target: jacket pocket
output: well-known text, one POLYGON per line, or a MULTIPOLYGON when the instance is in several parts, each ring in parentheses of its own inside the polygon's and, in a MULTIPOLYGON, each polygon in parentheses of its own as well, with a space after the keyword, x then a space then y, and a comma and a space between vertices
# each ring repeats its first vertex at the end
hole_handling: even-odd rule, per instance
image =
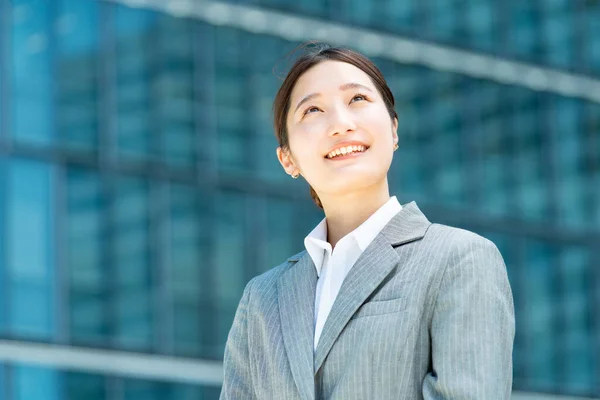
POLYGON ((371 316, 386 314, 397 312, 403 310, 407 307, 408 299, 404 297, 394 299, 381 301, 371 301, 363 304, 355 313, 351 319, 355 319, 364 317, 371 316))

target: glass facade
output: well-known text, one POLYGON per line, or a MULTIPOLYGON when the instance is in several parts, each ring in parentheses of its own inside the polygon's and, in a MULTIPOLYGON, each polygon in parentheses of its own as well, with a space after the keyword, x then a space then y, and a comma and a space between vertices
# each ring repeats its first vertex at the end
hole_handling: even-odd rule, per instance
MULTIPOLYGON (((23 343, 53 343, 72 347, 215 362, 221 361, 226 337, 245 283, 303 248, 302 239, 323 216, 310 200, 306 184, 289 179, 277 161, 269 107, 280 82, 272 72, 285 69, 283 58, 298 42, 225 24, 214 24, 193 16, 91 0, 0 0, 0 338, 23 343)), ((396 96, 400 125, 400 146, 389 174, 391 190, 403 204, 415 200, 430 220, 473 230, 495 241, 504 256, 514 294, 517 326, 514 353, 514 390, 600 397, 600 103, 469 76, 457 71, 436 69, 374 57, 396 96)), ((500 2, 457 0, 364 2, 255 0, 224 3, 284 12, 452 46, 598 78, 600 70, 600 3, 593 1, 500 2)), ((220 388, 216 383, 186 383, 23 363, 5 360, 0 369, 0 400, 85 399, 217 399, 220 388)))

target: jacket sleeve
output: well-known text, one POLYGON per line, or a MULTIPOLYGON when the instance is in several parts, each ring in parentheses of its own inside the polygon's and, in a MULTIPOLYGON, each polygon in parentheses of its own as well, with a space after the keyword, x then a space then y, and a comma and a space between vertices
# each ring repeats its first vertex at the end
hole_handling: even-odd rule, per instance
POLYGON ((430 327, 432 368, 423 381, 423 396, 425 400, 476 399, 510 399, 512 386, 512 355, 515 327, 513 299, 504 261, 497 248, 491 241, 476 235, 465 235, 454 243, 435 303, 430 327))
POLYGON ((246 286, 236 311, 233 323, 228 336, 225 348, 223 368, 224 368, 224 380, 220 396, 220 400, 249 400, 256 399, 252 385, 249 357, 247 319, 249 302, 252 283, 252 279, 246 286))

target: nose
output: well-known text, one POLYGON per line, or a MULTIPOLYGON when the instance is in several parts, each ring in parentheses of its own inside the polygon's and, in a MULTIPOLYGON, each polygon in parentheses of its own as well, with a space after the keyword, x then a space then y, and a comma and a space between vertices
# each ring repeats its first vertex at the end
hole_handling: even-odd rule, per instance
POLYGON ((354 117, 350 111, 345 109, 342 107, 333 108, 329 114, 330 119, 329 134, 331 136, 342 134, 354 131, 356 129, 356 125, 354 117))

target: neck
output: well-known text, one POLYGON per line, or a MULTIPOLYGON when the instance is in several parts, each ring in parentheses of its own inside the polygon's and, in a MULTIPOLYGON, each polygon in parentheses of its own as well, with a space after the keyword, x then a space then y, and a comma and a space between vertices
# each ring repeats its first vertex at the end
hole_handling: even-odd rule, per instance
POLYGON ((373 187, 365 188, 359 191, 348 192, 341 195, 319 195, 326 217, 328 234, 327 239, 333 249, 339 240, 362 224, 382 206, 390 199, 388 184, 386 179, 384 183, 373 187))

